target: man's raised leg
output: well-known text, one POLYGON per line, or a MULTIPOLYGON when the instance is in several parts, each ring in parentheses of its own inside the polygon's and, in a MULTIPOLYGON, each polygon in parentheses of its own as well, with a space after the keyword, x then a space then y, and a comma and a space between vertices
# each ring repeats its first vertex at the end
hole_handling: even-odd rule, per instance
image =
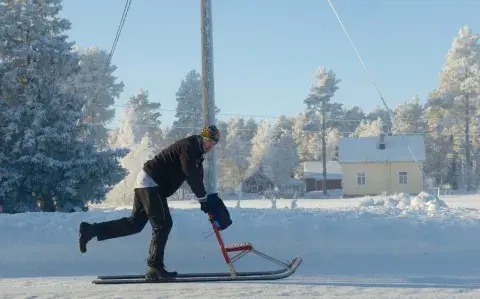
POLYGON ((91 224, 86 222, 81 222, 79 229, 79 246, 82 253, 86 252, 87 248, 86 245, 92 238, 97 237, 98 242, 99 241, 131 235, 141 232, 145 226, 148 220, 148 218, 140 198, 138 198, 136 188, 135 191, 134 202, 131 215, 128 217, 124 217, 119 219, 91 224))

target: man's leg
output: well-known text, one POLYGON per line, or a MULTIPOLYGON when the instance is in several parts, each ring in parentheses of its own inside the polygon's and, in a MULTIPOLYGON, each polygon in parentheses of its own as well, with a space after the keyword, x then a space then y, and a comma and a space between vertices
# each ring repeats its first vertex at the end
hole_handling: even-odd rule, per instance
POLYGON ((147 262, 149 267, 147 273, 147 277, 151 279, 169 278, 178 274, 175 272, 169 272, 165 270, 164 255, 166 245, 173 223, 172 219, 166 198, 161 196, 159 187, 153 187, 149 188, 136 189, 136 196, 142 200, 142 204, 145 210, 152 227, 152 237, 149 250, 149 257, 147 262))
POLYGON ((135 190, 133 209, 130 217, 125 217, 115 220, 90 224, 86 222, 81 222, 79 232, 79 242, 80 250, 83 254, 87 250, 86 245, 94 236, 99 241, 131 235, 141 232, 145 226, 148 220, 148 218, 142 203, 141 199, 137 197, 137 192, 135 190))

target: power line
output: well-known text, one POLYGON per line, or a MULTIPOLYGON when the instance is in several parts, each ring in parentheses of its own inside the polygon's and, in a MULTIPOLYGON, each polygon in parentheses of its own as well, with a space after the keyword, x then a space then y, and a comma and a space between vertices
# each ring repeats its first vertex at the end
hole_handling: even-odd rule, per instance
MULTIPOLYGON (((430 131, 423 132, 403 132, 393 135, 424 135, 429 134, 443 136, 464 136, 467 134, 454 133, 430 131)), ((201 126, 165 126, 169 129, 184 129, 199 130, 203 127, 201 126)), ((135 127, 154 128, 158 129, 161 128, 155 125, 149 125, 132 123, 130 126, 135 127)), ((320 130, 301 130, 302 132, 307 134, 310 133, 318 133, 323 132, 320 130)), ((350 135, 356 133, 356 131, 338 131, 339 134, 346 135, 344 134, 350 135)), ((242 131, 246 131, 251 132, 253 131, 249 129, 239 128, 235 130, 242 131)), ((480 136, 480 133, 473 133, 469 136, 480 136)), ((92 123, 92 125, 97 125, 101 126, 105 124, 101 123, 92 123)), ((273 130, 275 128, 270 128, 273 130)))
MULTIPOLYGON (((372 75, 368 69, 360 54, 355 45, 343 23, 338 14, 331 1, 332 0, 327 0, 340 25, 342 28, 347 38, 350 42, 357 56, 377 91, 382 102, 390 116, 390 118, 394 123, 394 117, 392 112, 388 106, 385 100, 372 75)), ((409 151, 410 154, 416 163, 423 176, 427 177, 425 172, 423 168, 414 154, 409 145, 403 136, 401 135, 404 143, 409 151)))
MULTIPOLYGON (((244 114, 228 113, 217 113, 217 115, 224 116, 236 116, 240 117, 259 118, 273 119, 277 119, 281 117, 293 118, 297 116, 279 115, 281 116, 265 115, 244 114)), ((154 110, 173 112, 185 114, 191 114, 195 115, 203 112, 200 108, 196 111, 188 110, 179 110, 170 108, 157 108, 154 110)), ((362 120, 366 120, 375 121, 376 119, 366 117, 361 119, 347 118, 338 119, 336 118, 328 118, 327 121, 331 120, 332 121, 341 122, 339 123, 346 122, 361 122, 362 120)), ((402 123, 421 123, 423 120, 415 120, 411 121, 407 120, 403 120, 402 123)), ((113 104, 108 107, 128 107, 128 105, 119 105, 113 104)), ((393 122, 386 120, 381 121, 386 124, 390 124, 393 122)))
MULTIPOLYGON (((105 64, 105 67, 99 82, 95 91, 90 100, 93 103, 103 83, 103 81, 107 73, 113 57, 114 52, 116 49, 117 44, 122 32, 123 27, 125 23, 130 7, 132 0, 126 0, 126 1, 120 22, 117 28, 116 36, 115 37, 109 55, 105 64)), ((87 106, 89 101, 86 101, 85 105, 82 107, 84 108, 86 113, 88 112, 87 110, 87 106)))

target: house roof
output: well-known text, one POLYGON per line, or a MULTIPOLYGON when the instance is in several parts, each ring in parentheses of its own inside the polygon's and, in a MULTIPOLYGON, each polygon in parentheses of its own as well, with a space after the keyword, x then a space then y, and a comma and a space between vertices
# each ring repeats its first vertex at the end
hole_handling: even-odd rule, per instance
POLYGON ((257 167, 253 168, 255 169, 249 169, 251 170, 247 172, 247 176, 243 179, 244 182, 250 179, 254 176, 259 175, 263 177, 267 180, 273 184, 273 181, 263 168, 261 169, 257 167))
POLYGON ((339 159, 340 163, 371 162, 409 162, 417 160, 418 161, 426 161, 426 153, 424 139, 423 135, 417 134, 407 134, 405 135, 385 135, 385 149, 380 149, 378 146, 380 140, 378 136, 360 137, 352 138, 354 137, 343 138, 339 140, 338 149, 339 159), (415 160, 412 156, 411 151, 415 157, 415 160))
MULTIPOLYGON (((303 178, 308 178, 323 179, 323 161, 308 161, 303 163, 303 178)), ((326 165, 327 171, 327 179, 342 179, 342 169, 341 164, 337 161, 327 161, 326 165)))

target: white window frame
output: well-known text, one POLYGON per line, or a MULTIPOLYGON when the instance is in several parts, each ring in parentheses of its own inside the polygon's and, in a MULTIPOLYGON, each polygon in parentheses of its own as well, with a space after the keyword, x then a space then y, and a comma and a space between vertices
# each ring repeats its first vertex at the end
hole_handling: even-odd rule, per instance
POLYGON ((407 185, 408 183, 408 172, 404 171, 400 171, 402 172, 399 172, 399 184, 403 185, 407 185))
POLYGON ((366 173, 364 172, 357 172, 357 185, 361 186, 366 185, 366 173))

